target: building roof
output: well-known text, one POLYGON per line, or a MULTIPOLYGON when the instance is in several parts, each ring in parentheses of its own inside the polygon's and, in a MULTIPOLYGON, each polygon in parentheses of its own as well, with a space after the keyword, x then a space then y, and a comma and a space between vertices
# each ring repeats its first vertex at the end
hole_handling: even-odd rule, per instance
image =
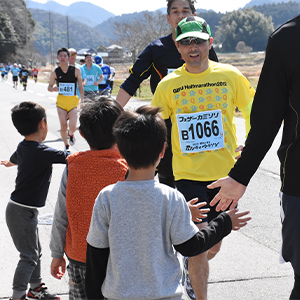
POLYGON ((112 44, 114 45, 112 45, 106 48, 109 50, 119 49, 123 49, 124 48, 118 45, 112 44))
POLYGON ((78 55, 84 55, 86 53, 96 53, 96 50, 92 48, 85 48, 81 49, 78 51, 77 52, 78 55))

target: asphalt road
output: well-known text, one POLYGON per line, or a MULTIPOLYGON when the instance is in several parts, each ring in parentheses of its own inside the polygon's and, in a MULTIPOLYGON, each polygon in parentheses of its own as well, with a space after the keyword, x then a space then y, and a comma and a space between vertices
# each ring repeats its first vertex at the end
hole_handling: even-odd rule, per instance
MULTIPOLYGON (((293 279, 292 269, 289 264, 280 265, 278 261, 281 243, 280 230, 280 212, 279 191, 280 187, 279 170, 279 163, 276 154, 279 145, 281 133, 279 133, 272 148, 268 153, 257 172, 251 181, 245 194, 239 203, 240 210, 251 210, 252 221, 238 232, 234 232, 224 239, 221 251, 210 263, 210 273, 208 290, 209 300, 229 299, 236 300, 288 299, 289 293, 292 287, 293 279)), ((11 78, 5 83, 0 82, 0 119, 3 123, 0 127, 0 160, 8 159, 22 139, 12 124, 10 117, 10 109, 18 103, 29 100, 37 102, 45 107, 47 111, 49 130, 45 143, 63 150, 64 145, 60 137, 55 101, 56 94, 47 92, 47 85, 43 83, 34 84, 33 80, 29 80, 27 91, 23 91, 22 87, 18 86, 18 90, 12 89, 11 78)), ((0 228, 1 232, 0 255, 0 269, 1 275, 0 299, 8 299, 11 295, 11 287, 14 270, 18 260, 18 254, 14 247, 5 222, 5 210, 7 202, 13 189, 16 172, 16 167, 7 169, 0 166, 0 228)), ((43 278, 50 290, 61 295, 61 299, 68 299, 68 280, 67 275, 60 281, 51 277, 49 269, 51 260, 49 248, 50 225, 61 175, 64 167, 60 165, 54 165, 54 169, 46 206, 40 210, 41 222, 39 226, 41 240, 43 251, 42 274, 43 278)), ((89 149, 87 143, 76 133, 77 142, 71 151, 81 151, 89 149)), ((242 143, 244 139, 243 120, 236 119, 238 140, 242 143)), ((128 107, 135 107, 141 105, 140 101, 130 100, 128 107)))

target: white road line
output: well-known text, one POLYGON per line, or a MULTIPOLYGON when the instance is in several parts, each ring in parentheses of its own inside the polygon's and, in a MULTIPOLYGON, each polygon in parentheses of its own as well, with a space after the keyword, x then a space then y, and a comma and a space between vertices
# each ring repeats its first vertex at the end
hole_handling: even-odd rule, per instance
POLYGON ((35 92, 31 90, 26 90, 30 93, 35 93, 35 92))
POLYGON ((53 101, 56 102, 57 99, 54 97, 49 97, 47 98, 53 101))
POLYGON ((45 97, 45 95, 40 93, 36 93, 36 95, 43 97, 45 97))

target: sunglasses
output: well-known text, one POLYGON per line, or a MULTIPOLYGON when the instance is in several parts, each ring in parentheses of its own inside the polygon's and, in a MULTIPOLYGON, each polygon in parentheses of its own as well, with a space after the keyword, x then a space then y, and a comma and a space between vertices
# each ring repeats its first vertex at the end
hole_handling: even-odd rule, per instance
POLYGON ((72 53, 71 56, 77 56, 77 53, 72 53))
POLYGON ((185 38, 177 42, 180 43, 182 45, 190 45, 194 40, 195 44, 199 45, 197 44, 201 44, 207 41, 208 40, 199 39, 201 38, 191 37, 187 37, 189 38, 185 38))

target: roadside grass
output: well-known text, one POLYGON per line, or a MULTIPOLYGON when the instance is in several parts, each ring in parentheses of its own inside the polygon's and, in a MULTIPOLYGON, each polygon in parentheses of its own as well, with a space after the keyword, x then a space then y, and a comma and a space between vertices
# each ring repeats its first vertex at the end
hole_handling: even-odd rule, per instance
MULTIPOLYGON (((145 101, 151 101, 153 96, 153 95, 150 88, 150 80, 148 79, 143 81, 136 93, 136 97, 135 95, 134 98, 145 101)), ((120 87, 124 81, 125 80, 115 80, 112 92, 112 95, 115 96, 118 94, 120 87)))

